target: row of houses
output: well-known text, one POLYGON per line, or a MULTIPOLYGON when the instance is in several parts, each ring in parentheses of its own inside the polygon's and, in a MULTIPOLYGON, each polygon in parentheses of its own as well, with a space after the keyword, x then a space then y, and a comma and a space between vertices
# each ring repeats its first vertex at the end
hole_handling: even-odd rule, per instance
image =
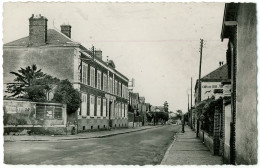
MULTIPOLYGON (((33 65, 34 64, 45 73, 62 80, 67 79, 72 83, 74 88, 80 92, 82 101, 81 106, 76 114, 72 116, 68 116, 68 122, 72 125, 77 125, 77 130, 82 131, 92 129, 101 129, 121 127, 128 127, 128 85, 129 79, 117 70, 113 60, 108 60, 104 61, 101 50, 97 50, 93 47, 92 49, 88 49, 79 43, 72 40, 71 35, 72 26, 68 25, 61 25, 59 30, 55 28, 53 29, 48 29, 48 19, 40 15, 32 15, 29 19, 29 36, 4 44, 3 49, 3 77, 4 85, 14 82, 14 76, 9 73, 12 72, 16 72, 21 68, 33 65)), ((6 109, 8 113, 12 113, 7 109, 10 109, 10 102, 6 109)), ((13 106, 20 104, 14 102, 16 100, 10 100, 13 101, 13 106)), ((47 119, 47 115, 43 115, 43 119, 47 119)), ((44 108, 46 114, 48 111, 44 108)), ((36 112, 36 117, 39 116, 36 112)))
POLYGON ((203 141, 213 154, 222 156, 224 164, 256 164, 257 162, 257 105, 257 83, 256 78, 257 70, 256 59, 257 61, 256 26, 257 22, 256 15, 256 4, 250 3, 227 3, 225 6, 221 34, 221 40, 228 40, 228 44, 226 52, 226 65, 220 63, 220 67, 197 81, 195 88, 195 105, 188 113, 190 127, 196 131, 197 136, 203 141))
MULTIPOLYGON (((113 60, 104 60, 101 50, 97 50, 93 46, 90 50, 78 42, 73 41, 71 38, 72 25, 61 25, 60 30, 56 29, 48 29, 48 19, 40 15, 32 15, 29 19, 29 36, 4 44, 3 49, 3 72, 4 90, 6 90, 6 85, 14 82, 15 76, 10 74, 10 72, 16 72, 20 69, 34 64, 45 73, 62 80, 67 78, 73 87, 79 91, 81 96, 81 105, 77 112, 73 114, 66 114, 66 105, 57 103, 31 102, 27 100, 10 98, 7 92, 5 93, 4 108, 6 118, 5 126, 6 130, 18 129, 19 125, 21 130, 26 127, 28 129, 32 127, 47 130, 53 130, 54 133, 60 132, 67 133, 71 131, 80 132, 99 129, 118 128, 131 126, 142 126, 147 125, 146 113, 150 111, 150 104, 145 102, 145 97, 141 97, 138 93, 133 93, 128 87, 129 79, 117 70, 113 60), (63 110, 56 110, 59 108, 63 110)), ((47 95, 50 102, 54 96, 51 93, 47 95)))

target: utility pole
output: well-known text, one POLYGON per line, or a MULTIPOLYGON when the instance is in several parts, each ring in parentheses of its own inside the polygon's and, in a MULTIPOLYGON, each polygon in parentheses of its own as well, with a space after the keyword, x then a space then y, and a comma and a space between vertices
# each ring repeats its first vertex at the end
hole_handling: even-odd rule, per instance
POLYGON ((199 89, 198 92, 199 90, 198 95, 198 102, 202 101, 201 100, 201 80, 200 82, 201 78, 201 72, 202 58, 202 52, 204 40, 202 39, 200 39, 200 58, 199 73, 198 88, 199 89))
POLYGON ((191 113, 190 117, 191 121, 191 129, 193 129, 192 120, 192 76, 191 79, 191 109, 190 107, 191 111, 190 113, 191 113))
POLYGON ((189 111, 189 93, 188 95, 188 113, 189 111))
MULTIPOLYGON (((199 72, 198 87, 198 103, 201 102, 201 74, 202 58, 202 53, 203 49, 204 41, 203 39, 200 39, 200 52, 199 50, 200 54, 200 59, 199 72)), ((199 125, 197 120, 197 126, 196 137, 199 137, 199 125)), ((203 132, 203 144, 204 142, 204 130, 203 132)))
MULTIPOLYGON (((188 115, 189 113, 189 93, 188 95, 188 115)), ((188 124, 191 124, 189 122, 188 120, 188 124)))

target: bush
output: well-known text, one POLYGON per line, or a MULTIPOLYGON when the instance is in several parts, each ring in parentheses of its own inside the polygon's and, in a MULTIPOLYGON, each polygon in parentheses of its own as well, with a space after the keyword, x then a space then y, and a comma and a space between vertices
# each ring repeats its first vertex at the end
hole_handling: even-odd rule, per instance
POLYGON ((80 93, 78 90, 74 89, 71 83, 66 79, 67 80, 64 80, 60 81, 56 89, 54 94, 53 101, 65 104, 67 104, 67 113, 70 114, 71 114, 77 111, 81 104, 81 98, 80 93))

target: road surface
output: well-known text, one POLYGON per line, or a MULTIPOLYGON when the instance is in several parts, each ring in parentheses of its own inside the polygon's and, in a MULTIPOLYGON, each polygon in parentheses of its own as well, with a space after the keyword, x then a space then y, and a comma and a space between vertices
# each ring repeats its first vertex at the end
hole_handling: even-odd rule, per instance
POLYGON ((174 134, 180 130, 180 126, 174 125, 168 125, 142 131, 101 138, 97 138, 82 140, 75 140, 55 142, 5 142, 4 147, 4 162, 7 164, 46 164, 63 165, 69 164, 84 165, 84 164, 95 165, 155 165, 160 163, 168 147, 173 140, 174 134))

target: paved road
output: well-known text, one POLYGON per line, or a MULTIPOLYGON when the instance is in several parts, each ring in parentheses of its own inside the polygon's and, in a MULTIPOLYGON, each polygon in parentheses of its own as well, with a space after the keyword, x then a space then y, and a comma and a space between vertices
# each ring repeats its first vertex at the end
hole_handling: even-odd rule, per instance
POLYGON ((4 162, 7 164, 53 164, 57 165, 72 164, 76 164, 80 165, 87 164, 101 165, 105 164, 114 165, 155 165, 160 163, 168 147, 173 140, 174 135, 180 128, 180 126, 167 125, 162 127, 131 133, 102 138, 98 138, 85 140, 79 140, 56 142, 5 142, 4 147, 4 162))

